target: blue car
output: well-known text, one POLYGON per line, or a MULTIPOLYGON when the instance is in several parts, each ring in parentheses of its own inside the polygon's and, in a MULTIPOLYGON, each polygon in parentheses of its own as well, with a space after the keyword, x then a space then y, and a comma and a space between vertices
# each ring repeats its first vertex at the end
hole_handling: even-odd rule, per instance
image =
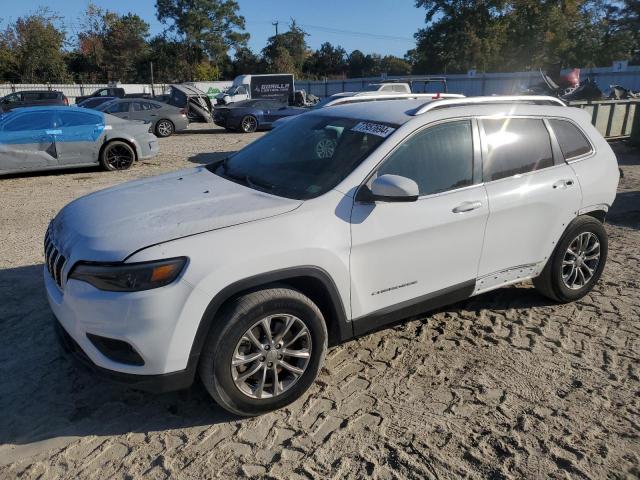
POLYGON ((20 172, 100 165, 107 170, 121 170, 129 168, 135 160, 149 158, 157 154, 159 149, 156 137, 149 132, 151 124, 124 120, 95 110, 68 107, 33 107, 16 109, 0 116, 0 175, 20 172))
POLYGON ((309 110, 301 107, 291 107, 272 100, 260 99, 253 99, 234 103, 224 107, 216 107, 213 116, 215 124, 229 130, 238 130, 245 133, 249 133, 257 130, 261 130, 271 129, 274 122, 282 118, 298 115, 309 110))

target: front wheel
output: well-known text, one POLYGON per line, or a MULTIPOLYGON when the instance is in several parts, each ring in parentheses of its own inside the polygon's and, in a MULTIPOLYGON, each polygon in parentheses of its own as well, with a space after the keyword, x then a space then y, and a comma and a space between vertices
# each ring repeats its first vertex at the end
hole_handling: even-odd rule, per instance
POLYGON ((131 167, 135 160, 136 156, 134 149, 127 143, 120 141, 112 141, 104 146, 100 154, 100 162, 103 168, 108 171, 121 170, 125 170, 131 167))
POLYGON ((564 303, 574 301, 582 297, 591 291, 601 275, 606 262, 608 251, 608 239, 606 231, 601 222, 591 216, 582 216, 573 221, 561 239, 540 276, 533 280, 534 285, 539 292, 556 301, 564 303))
POLYGON ((317 306, 307 297, 298 291, 283 287, 262 290, 241 296, 227 304, 215 319, 201 356, 199 374, 206 389, 220 406, 233 413, 243 416, 253 416, 284 407, 299 398, 313 383, 323 362, 327 347, 327 331, 323 316, 317 306))

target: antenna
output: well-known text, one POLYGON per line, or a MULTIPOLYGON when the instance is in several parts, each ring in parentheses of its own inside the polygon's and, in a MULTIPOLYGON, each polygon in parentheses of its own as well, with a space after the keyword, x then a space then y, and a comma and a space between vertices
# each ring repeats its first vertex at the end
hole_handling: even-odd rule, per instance
POLYGON ((275 28, 275 34, 277 37, 278 33, 278 29, 279 21, 275 21, 273 22, 272 23, 272 24, 275 28))

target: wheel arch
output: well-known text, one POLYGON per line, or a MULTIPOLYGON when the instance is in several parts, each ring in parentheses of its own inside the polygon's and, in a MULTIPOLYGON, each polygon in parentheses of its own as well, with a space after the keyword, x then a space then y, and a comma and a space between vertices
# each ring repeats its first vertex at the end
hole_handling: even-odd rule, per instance
POLYGON ((162 116, 163 117, 158 118, 153 125, 153 128, 154 134, 157 133, 157 128, 159 123, 163 121, 167 121, 168 122, 172 125, 172 129, 175 134, 176 129, 175 124, 170 118, 162 116))
POLYGON ((192 346, 190 354, 190 364, 193 358, 199 357, 212 325, 214 324, 217 313, 224 304, 243 294, 273 286, 287 286, 299 291, 311 299, 321 311, 325 319, 329 336, 329 345, 335 345, 354 337, 351 323, 348 319, 338 289, 330 275, 322 268, 310 266, 302 266, 274 271, 253 276, 233 283, 221 290, 209 303, 200 321, 192 346))
POLYGON ((594 218, 601 222, 603 224, 605 223, 607 212, 605 209, 595 209, 597 210, 592 210, 584 213, 582 216, 589 216, 594 218))
POLYGON ((105 148, 111 143, 115 141, 120 141, 129 145, 133 149, 135 157, 134 161, 138 161, 140 153, 139 152, 138 146, 136 143, 129 139, 121 137, 114 137, 112 138, 107 138, 103 143, 100 148, 98 155, 99 155, 98 159, 100 159, 105 148))

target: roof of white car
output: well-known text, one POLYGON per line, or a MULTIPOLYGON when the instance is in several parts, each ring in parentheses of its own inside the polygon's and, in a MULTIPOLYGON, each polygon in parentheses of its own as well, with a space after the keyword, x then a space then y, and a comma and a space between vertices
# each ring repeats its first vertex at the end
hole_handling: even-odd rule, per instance
POLYGON ((395 124, 402 124, 413 118, 411 113, 422 105, 426 103, 424 99, 420 100, 416 99, 408 100, 395 100, 354 103, 343 105, 336 105, 329 108, 323 108, 313 111, 314 114, 335 117, 340 117, 369 120, 395 124))
POLYGON ((487 105, 497 105, 512 104, 536 106, 544 105, 565 108, 564 103, 557 99, 550 97, 539 96, 519 97, 509 96, 473 97, 457 99, 417 99, 365 102, 331 106, 330 108, 323 108, 313 111, 313 114, 337 117, 360 119, 365 119, 369 121, 389 123, 401 125, 421 114, 430 111, 435 108, 439 110, 450 107, 479 107, 487 105))

